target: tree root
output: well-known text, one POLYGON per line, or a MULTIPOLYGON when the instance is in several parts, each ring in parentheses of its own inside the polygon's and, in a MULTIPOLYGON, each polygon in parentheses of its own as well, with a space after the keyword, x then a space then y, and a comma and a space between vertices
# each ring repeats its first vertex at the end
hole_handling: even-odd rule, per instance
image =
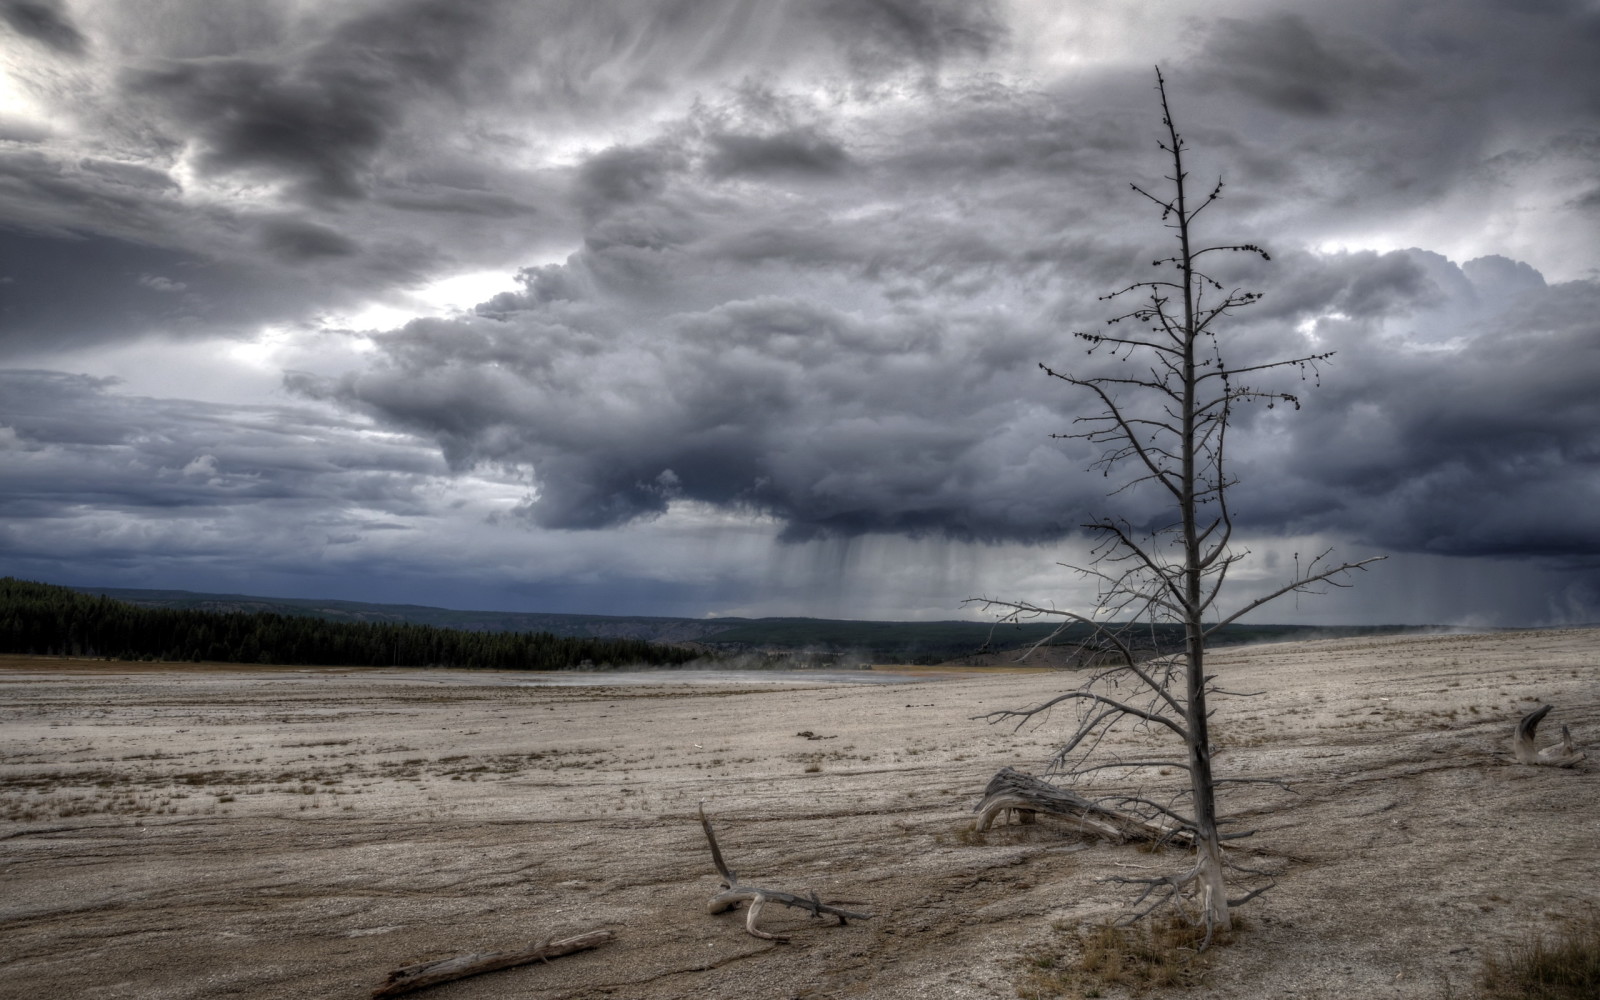
POLYGON ((1513 753, 1516 760, 1522 764, 1562 767, 1571 767, 1585 759, 1585 754, 1576 750, 1568 727, 1563 723, 1561 742, 1541 750, 1537 748, 1535 740, 1538 725, 1553 707, 1546 705, 1522 718, 1516 726, 1512 740, 1513 753))
POLYGON ((757 924, 765 903, 770 902, 785 906, 807 910, 813 919, 825 914, 835 916, 841 926, 847 924, 848 919, 871 919, 872 914, 844 909, 834 904, 822 902, 814 891, 804 896, 781 891, 740 884, 736 874, 727 867, 723 859, 709 819, 705 815, 702 801, 699 808, 699 818, 708 841, 714 865, 722 878, 724 889, 709 900, 707 905, 708 913, 715 914, 734 909, 742 902, 750 902, 745 924, 746 931, 754 937, 777 942, 786 942, 788 938, 761 930, 757 924))

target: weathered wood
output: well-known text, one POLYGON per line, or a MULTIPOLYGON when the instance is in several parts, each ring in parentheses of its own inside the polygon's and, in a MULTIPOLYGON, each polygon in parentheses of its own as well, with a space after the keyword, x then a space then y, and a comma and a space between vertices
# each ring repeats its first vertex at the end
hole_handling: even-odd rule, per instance
POLYGON ((470 954, 408 966, 391 972, 386 982, 372 992, 373 999, 399 996, 436 985, 480 974, 556 957, 596 947, 613 939, 613 931, 601 929, 558 940, 541 942, 516 951, 470 954))
POLYGON ((739 883, 737 874, 728 868, 723 858, 711 824, 705 814, 702 801, 699 808, 699 818, 708 841, 714 865, 722 879, 724 889, 708 901, 708 913, 715 914, 734 909, 742 902, 750 902, 745 925, 746 932, 758 938, 785 943, 789 938, 763 931, 758 926, 759 917, 765 904, 771 902, 785 906, 807 910, 814 920, 824 914, 835 916, 841 925, 846 925, 849 919, 871 919, 873 914, 844 909, 835 904, 822 902, 814 891, 806 896, 739 883))
POLYGON ((1013 809, 1024 823, 1032 822, 1038 813, 1045 813, 1086 835, 1101 837, 1120 843, 1132 841, 1165 842, 1187 845, 1193 842, 1192 832, 1179 828, 1165 827, 1107 807, 1031 775, 1006 767, 997 772, 986 787, 984 797, 973 810, 978 813, 977 830, 987 831, 1001 812, 1013 809))
POLYGON ((1536 734, 1538 725, 1553 707, 1546 705, 1522 718, 1516 726, 1512 740, 1514 758, 1523 764, 1562 767, 1570 767, 1585 759, 1585 754, 1576 750, 1567 726, 1563 724, 1561 742, 1541 750, 1536 746, 1536 734))

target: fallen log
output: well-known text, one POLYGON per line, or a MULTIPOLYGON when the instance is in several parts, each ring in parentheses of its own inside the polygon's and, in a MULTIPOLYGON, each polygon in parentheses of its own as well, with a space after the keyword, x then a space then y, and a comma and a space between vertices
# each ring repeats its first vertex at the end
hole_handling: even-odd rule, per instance
POLYGON ((715 914, 734 909, 742 902, 750 902, 745 925, 746 932, 758 938, 783 943, 789 938, 761 930, 756 924, 765 904, 770 902, 785 906, 807 910, 813 920, 824 914, 835 916, 841 926, 847 924, 848 919, 871 919, 873 914, 844 909, 835 904, 822 902, 814 891, 807 896, 742 884, 738 880, 737 874, 729 869, 724 861, 710 821, 705 814, 702 801, 699 808, 699 818, 708 841, 714 865, 722 879, 723 890, 708 900, 708 913, 715 914))
POLYGON ((1538 725, 1553 707, 1546 705, 1522 718, 1517 725, 1512 738, 1513 754, 1516 760, 1523 764, 1562 767, 1570 767, 1585 759, 1585 754, 1576 750, 1567 725, 1562 725, 1560 742, 1542 750, 1538 749, 1535 740, 1538 725))
POLYGON ((391 972, 386 982, 372 992, 373 999, 399 996, 436 985, 480 974, 556 957, 596 947, 613 939, 613 931, 602 929, 555 941, 547 940, 516 951, 470 954, 408 966, 391 972))
POLYGON ((995 774, 986 787, 984 797, 973 810, 978 813, 977 830, 981 832, 989 830, 997 816, 1005 811, 1014 811, 1022 823, 1033 823, 1040 812, 1049 815, 1085 835, 1105 838, 1117 843, 1136 841, 1190 845, 1193 841, 1192 833, 1186 829, 1162 826, 1127 813, 1120 812, 1010 767, 1005 767, 995 774))

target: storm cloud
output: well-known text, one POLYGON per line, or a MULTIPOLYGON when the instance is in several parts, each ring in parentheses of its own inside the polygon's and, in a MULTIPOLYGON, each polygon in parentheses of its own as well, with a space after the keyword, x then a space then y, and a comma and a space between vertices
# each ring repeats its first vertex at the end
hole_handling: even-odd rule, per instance
MULTIPOLYGON (((1016 316, 969 302, 976 277, 958 301, 920 296, 917 311, 890 301, 872 302, 849 282, 839 282, 854 310, 829 309, 810 299, 757 295, 644 323, 584 260, 523 275, 525 293, 498 297, 484 315, 422 321, 376 338, 383 363, 339 380, 292 377, 297 391, 342 403, 437 441, 455 468, 512 461, 537 469, 538 492, 525 514, 544 527, 597 529, 662 514, 675 499, 690 499, 778 518, 792 537, 885 532, 1028 541, 1062 536, 1105 508, 1106 480, 1080 474, 1093 455, 1077 444, 1049 440, 1089 403, 1036 372, 1036 358, 1059 356, 1080 367, 1091 360, 1055 335, 1052 313, 1016 316)), ((1335 528, 1380 549, 1462 555, 1600 555, 1597 458, 1600 286, 1591 281, 1549 285, 1526 265, 1490 256, 1459 265, 1423 250, 1379 253, 1290 255, 1259 315, 1237 323, 1245 360, 1335 351, 1314 387, 1279 379, 1305 401, 1303 411, 1242 413, 1232 455, 1244 481, 1236 501, 1244 528, 1269 532, 1335 528)), ((672 282, 631 269, 627 279, 684 287, 681 273, 672 282)))
MULTIPOLYGON (((1548 572, 1552 621, 1600 603, 1600 322, 1600 14, 1583 2, 1354 3, 1327 10, 1260 0, 1183 6, 1154 20, 1130 6, 941 0, 593 2, 195 5, 169 0, 138 16, 129 5, 4 3, 0 28, 12 34, 0 131, 0 362, 11 365, 0 424, 9 474, 0 507, 85 560, 164 550, 175 574, 297 536, 334 566, 437 558, 460 587, 482 578, 444 544, 396 542, 425 524, 483 555, 497 536, 546 554, 538 590, 686 586, 665 555, 689 537, 715 554, 697 586, 708 608, 753 585, 734 559, 794 560, 794 553, 879 553, 813 559, 821 577, 954 554, 1015 568, 1110 508, 1142 525, 1160 523, 1160 502, 1088 471, 1096 452, 1069 434, 1090 403, 1037 369, 1101 370, 1114 362, 1071 339, 1116 314, 1099 296, 1145 277, 1172 237, 1129 184, 1161 184, 1152 62, 1166 71, 1196 184, 1227 183, 1204 219, 1205 239, 1266 245, 1274 259, 1224 261, 1218 279, 1266 294, 1230 320, 1227 345, 1236 364, 1335 351, 1304 385, 1292 368, 1270 385, 1299 394, 1303 408, 1242 409, 1230 439, 1240 528, 1268 553, 1304 537, 1527 581, 1548 572), (642 537, 661 557, 645 564, 615 554, 642 537), (586 552, 611 569, 563 576, 586 552)), ((0 553, 46 560, 22 531, 0 553)))
POLYGON ((60 4, 39 0, 7 0, 0 8, 0 17, 18 34, 65 55, 80 56, 84 54, 87 44, 85 37, 78 31, 60 4))

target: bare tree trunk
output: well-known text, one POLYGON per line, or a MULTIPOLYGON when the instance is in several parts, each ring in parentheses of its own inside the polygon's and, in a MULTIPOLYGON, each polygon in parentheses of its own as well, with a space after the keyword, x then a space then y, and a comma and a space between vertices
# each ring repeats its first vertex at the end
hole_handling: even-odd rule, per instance
POLYGON ((1055 817, 1070 827, 1086 835, 1104 838, 1119 843, 1135 841, 1189 845, 1193 842, 1192 832, 1181 827, 1157 824, 1102 803, 1096 802, 1034 776, 1006 767, 997 772, 986 787, 984 797, 973 810, 979 815, 975 825, 979 831, 987 831, 1001 812, 1012 811, 1020 813, 1024 823, 1032 822, 1035 815, 1041 813, 1055 817))
POLYGON ((1225 882, 1225 866, 1218 826, 1203 672, 1203 651, 1192 647, 1188 667, 1190 692, 1188 707, 1189 725, 1192 736, 1188 748, 1194 809, 1196 852, 1196 875, 1200 886, 1199 901, 1203 918, 1210 932, 1232 928, 1225 882))
POLYGON ((408 966, 391 972, 386 982, 372 992, 373 999, 399 996, 432 986, 490 972, 548 959, 596 947, 613 939, 613 931, 602 929, 555 941, 546 940, 515 951, 470 954, 408 966))

